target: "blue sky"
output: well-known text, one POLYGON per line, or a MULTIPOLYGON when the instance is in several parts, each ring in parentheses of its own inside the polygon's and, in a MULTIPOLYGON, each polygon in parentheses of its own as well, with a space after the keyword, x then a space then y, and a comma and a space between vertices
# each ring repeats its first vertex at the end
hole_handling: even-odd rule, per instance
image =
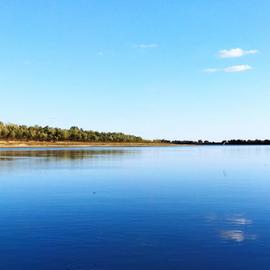
POLYGON ((269 17, 270 1, 257 0, 221 1, 132 0, 128 1, 120 0, 66 0, 26 1, 2 0, 0 4, 0 90, 1 97, 0 116, 1 121, 7 122, 68 127, 75 125, 83 128, 104 131, 121 131, 142 136, 146 138, 193 139, 216 140, 234 138, 270 138, 270 83, 270 21, 269 17))

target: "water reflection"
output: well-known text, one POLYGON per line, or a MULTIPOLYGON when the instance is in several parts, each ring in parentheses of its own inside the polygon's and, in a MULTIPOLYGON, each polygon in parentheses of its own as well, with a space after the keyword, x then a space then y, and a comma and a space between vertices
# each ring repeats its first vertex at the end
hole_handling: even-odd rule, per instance
POLYGON ((82 269, 139 270, 150 269, 191 270, 208 269, 231 270, 241 269, 250 270, 268 270, 270 262, 270 236, 269 232, 270 218, 270 168, 264 165, 270 163, 270 148, 233 147, 218 147, 120 148, 28 149, 0 149, 0 255, 1 269, 15 270, 22 269, 37 270, 82 269))
POLYGON ((43 149, 28 148, 26 149, 0 149, 0 170, 3 171, 3 169, 9 169, 13 167, 19 168, 23 168, 32 167, 36 169, 44 166, 48 167, 52 164, 59 167, 64 166, 70 166, 75 167, 79 164, 84 161, 88 164, 93 163, 97 163, 100 161, 104 162, 110 160, 122 158, 125 159, 136 155, 141 152, 135 149, 117 148, 73 148, 67 148, 63 149, 55 148, 47 149, 49 148, 43 149))
POLYGON ((222 231, 221 233, 221 237, 226 240, 230 240, 238 242, 241 242, 245 240, 245 236, 243 231, 239 230, 225 230, 227 231, 222 231))
POLYGON ((248 231, 253 223, 253 220, 244 216, 243 214, 233 214, 228 216, 222 217, 221 217, 217 215, 213 214, 206 217, 207 222, 212 224, 215 228, 219 230, 219 237, 223 240, 235 242, 242 242, 246 240, 256 240, 257 238, 256 234, 252 234, 248 232, 248 231))
POLYGON ((121 149, 49 149, 39 150, 32 149, 30 150, 15 150, 11 151, 9 150, 5 151, 5 150, 0 151, 0 158, 7 158, 12 159, 10 158, 31 157, 35 157, 33 158, 39 157, 51 159, 51 158, 60 159, 80 159, 89 158, 97 156, 112 155, 119 155, 129 153, 132 151, 129 151, 121 149))
POLYGON ((252 224, 252 220, 245 217, 244 216, 236 215, 237 216, 232 216, 228 218, 227 217, 227 222, 232 224, 235 225, 248 225, 252 224))
POLYGON ((256 235, 252 234, 245 233, 244 231, 240 230, 225 230, 220 233, 222 239, 232 241, 238 242, 242 242, 246 240, 256 240, 256 235))

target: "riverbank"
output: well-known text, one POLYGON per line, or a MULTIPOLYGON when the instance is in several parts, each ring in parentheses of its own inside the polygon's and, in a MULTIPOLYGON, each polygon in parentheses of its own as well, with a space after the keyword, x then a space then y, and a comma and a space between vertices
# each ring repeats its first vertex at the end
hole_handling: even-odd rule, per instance
POLYGON ((84 142, 62 141, 55 142, 39 141, 30 141, 0 140, 0 148, 6 148, 27 147, 80 147, 107 147, 105 146, 112 147, 154 147, 152 146, 161 147, 165 147, 172 146, 174 145, 169 143, 147 142, 138 143, 110 142, 84 142))

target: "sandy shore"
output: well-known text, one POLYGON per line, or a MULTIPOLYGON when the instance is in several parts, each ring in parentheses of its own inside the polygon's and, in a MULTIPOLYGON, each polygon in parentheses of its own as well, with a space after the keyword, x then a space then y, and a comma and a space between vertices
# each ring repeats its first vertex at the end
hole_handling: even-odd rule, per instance
POLYGON ((0 140, 0 148, 25 147, 100 147, 108 146, 113 147, 149 147, 153 146, 164 147, 173 146, 172 144, 162 143, 156 143, 152 142, 146 143, 121 143, 99 142, 69 142, 65 141, 61 142, 62 141, 56 142, 48 142, 26 141, 12 141, 0 140))

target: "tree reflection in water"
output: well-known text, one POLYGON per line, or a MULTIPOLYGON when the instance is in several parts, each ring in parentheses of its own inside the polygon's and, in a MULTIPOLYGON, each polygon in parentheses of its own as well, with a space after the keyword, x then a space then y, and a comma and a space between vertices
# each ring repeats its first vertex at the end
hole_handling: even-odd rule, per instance
POLYGON ((54 163, 60 166, 66 164, 75 166, 83 162, 97 163, 99 161, 103 161, 118 160, 122 158, 130 157, 136 155, 141 152, 137 149, 117 148, 97 148, 91 149, 67 148, 55 149, 57 148, 47 149, 33 149, 29 148, 25 149, 17 149, 4 149, 0 150, 0 170, 7 168, 11 168, 14 166, 20 167, 27 166, 46 166, 46 162, 48 164, 54 163))

